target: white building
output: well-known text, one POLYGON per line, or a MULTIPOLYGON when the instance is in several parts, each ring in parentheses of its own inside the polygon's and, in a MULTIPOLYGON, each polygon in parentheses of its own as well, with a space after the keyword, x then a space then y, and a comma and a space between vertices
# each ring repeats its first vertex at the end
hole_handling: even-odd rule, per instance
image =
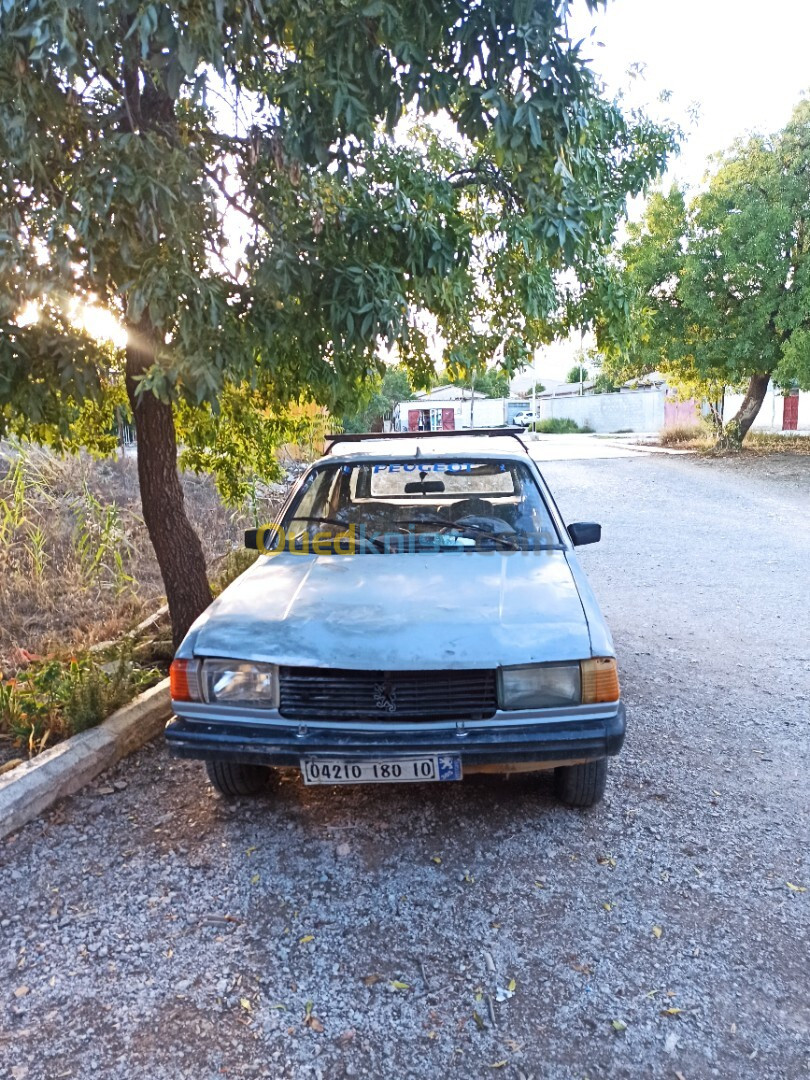
POLYGON ((393 410, 393 430, 451 430, 478 427, 492 427, 506 424, 511 413, 517 412, 523 403, 516 403, 514 410, 508 398, 491 398, 481 393, 451 385, 444 385, 429 391, 418 393, 413 400, 400 402, 393 410))

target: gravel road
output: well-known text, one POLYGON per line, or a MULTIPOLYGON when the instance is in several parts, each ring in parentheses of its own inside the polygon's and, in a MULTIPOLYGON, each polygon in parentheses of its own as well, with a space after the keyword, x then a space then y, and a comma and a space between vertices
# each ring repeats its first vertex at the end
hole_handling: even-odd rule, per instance
POLYGON ((615 634, 630 725, 625 751, 613 765, 604 804, 579 813, 555 805, 547 779, 472 778, 461 785, 308 790, 291 774, 264 800, 228 806, 204 783, 201 765, 170 760, 161 744, 151 746, 0 846, 0 1078, 191 1078, 495 1077, 576 1080, 604 1078, 796 1078, 810 1076, 810 812, 807 729, 810 718, 810 490, 807 464, 778 484, 752 466, 742 470, 684 458, 637 454, 547 463, 545 470, 567 518, 602 520, 605 540, 581 556, 615 634))

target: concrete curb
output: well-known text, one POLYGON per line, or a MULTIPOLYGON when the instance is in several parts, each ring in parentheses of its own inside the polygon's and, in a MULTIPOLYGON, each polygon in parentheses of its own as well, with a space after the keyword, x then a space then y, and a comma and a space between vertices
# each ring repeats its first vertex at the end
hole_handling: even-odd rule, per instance
POLYGON ((0 776, 0 840, 24 825, 60 799, 77 791, 102 772, 155 737, 171 714, 168 677, 110 716, 97 727, 72 737, 0 776))

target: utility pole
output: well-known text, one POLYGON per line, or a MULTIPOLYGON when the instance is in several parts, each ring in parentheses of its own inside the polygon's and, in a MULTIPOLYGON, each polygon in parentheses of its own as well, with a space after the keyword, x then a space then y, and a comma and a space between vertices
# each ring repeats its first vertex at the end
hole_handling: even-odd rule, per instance
POLYGON ((536 406, 537 373, 537 353, 535 349, 533 356, 533 366, 532 371, 533 375, 532 398, 532 412, 533 424, 535 424, 537 419, 536 406))

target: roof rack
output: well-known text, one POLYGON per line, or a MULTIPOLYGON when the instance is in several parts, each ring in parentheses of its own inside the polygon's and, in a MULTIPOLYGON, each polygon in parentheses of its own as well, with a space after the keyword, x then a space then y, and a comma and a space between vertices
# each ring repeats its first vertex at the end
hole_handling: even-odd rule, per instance
POLYGON ((481 428, 428 431, 374 432, 338 434, 334 433, 325 435, 326 448, 325 453, 330 454, 334 444, 345 442, 353 443, 377 440, 402 440, 463 437, 513 437, 528 454, 528 447, 521 437, 523 429, 519 427, 496 427, 494 428, 481 428))

